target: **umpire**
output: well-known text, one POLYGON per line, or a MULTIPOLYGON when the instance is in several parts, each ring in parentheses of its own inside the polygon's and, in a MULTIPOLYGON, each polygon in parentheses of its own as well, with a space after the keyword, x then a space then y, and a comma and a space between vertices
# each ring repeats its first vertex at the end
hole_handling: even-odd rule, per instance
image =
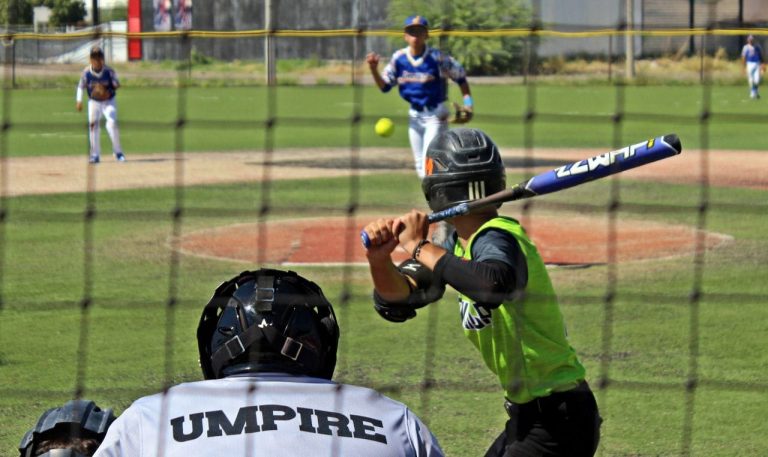
MULTIPOLYGON (((592 456, 597 448, 601 421, 593 394, 584 379, 586 372, 566 338, 564 320, 547 271, 537 249, 517 220, 499 215, 494 207, 448 220, 454 229, 440 247, 427 241, 429 223, 425 213, 414 210, 396 219, 378 219, 364 228, 372 243, 367 255, 374 286, 375 309, 387 320, 399 323, 416 316, 415 310, 442 298, 447 283, 459 292, 459 305, 464 333, 481 354, 488 368, 496 374, 506 396, 504 405, 509 417, 504 430, 488 450, 486 456, 543 457, 563 456, 572 457, 592 456), (396 268, 390 255, 398 245, 411 254, 411 259, 396 268)), ((421 185, 431 210, 437 211, 495 193, 505 188, 505 170, 497 147, 484 132, 473 129, 455 129, 438 134, 427 150, 426 175, 421 185)))
POLYGON ((317 285, 293 272, 268 269, 244 272, 220 285, 203 311, 197 332, 200 361, 205 380, 172 386, 166 393, 140 398, 113 423, 96 457, 146 456, 159 455, 166 457, 211 456, 329 456, 414 457, 441 457, 443 453, 437 441, 420 419, 404 405, 369 389, 330 381, 336 365, 339 331, 333 308, 317 285))

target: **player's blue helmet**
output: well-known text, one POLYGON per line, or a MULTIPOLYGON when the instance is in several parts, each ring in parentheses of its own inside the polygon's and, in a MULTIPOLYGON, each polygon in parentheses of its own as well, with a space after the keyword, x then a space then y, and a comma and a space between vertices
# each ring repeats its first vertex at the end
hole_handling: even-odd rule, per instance
POLYGON ((482 198, 505 189, 506 185, 504 165, 497 146, 482 130, 466 128, 458 128, 442 132, 435 137, 428 146, 425 159, 425 176, 422 181, 422 189, 431 211, 439 211, 458 204, 482 198))
POLYGON ((413 15, 406 18, 404 22, 404 26, 406 29, 410 27, 421 27, 428 28, 429 24, 426 18, 422 16, 418 15, 413 15))
POLYGON ((19 446, 20 457, 29 457, 39 455, 45 457, 86 457, 94 454, 98 446, 103 440, 109 427, 116 418, 111 409, 102 410, 93 401, 83 400, 72 400, 60 407, 50 409, 42 414, 34 428, 28 431, 23 437, 19 446), (73 439, 85 440, 90 439, 95 444, 87 444, 83 445, 86 449, 79 452, 69 445, 73 439), (43 453, 38 452, 47 441, 55 444, 46 446, 49 450, 43 453))
POLYGON ((218 379, 235 374, 262 372, 276 372, 300 374, 331 379, 335 368, 339 334, 339 330, 333 308, 316 284, 291 271, 261 269, 257 271, 246 271, 220 285, 203 311, 197 332, 201 368, 206 379, 218 379))

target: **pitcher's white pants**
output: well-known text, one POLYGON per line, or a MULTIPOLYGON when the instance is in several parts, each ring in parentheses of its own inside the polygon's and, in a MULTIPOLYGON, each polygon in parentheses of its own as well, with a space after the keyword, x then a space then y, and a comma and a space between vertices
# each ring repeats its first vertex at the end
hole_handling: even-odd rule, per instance
POLYGON ((427 109, 421 112, 413 109, 409 109, 409 138, 413 154, 415 167, 417 173, 420 179, 424 177, 425 173, 424 169, 426 152, 431 141, 442 131, 447 130, 448 126, 447 120, 450 114, 449 110, 444 102, 431 110, 427 109))

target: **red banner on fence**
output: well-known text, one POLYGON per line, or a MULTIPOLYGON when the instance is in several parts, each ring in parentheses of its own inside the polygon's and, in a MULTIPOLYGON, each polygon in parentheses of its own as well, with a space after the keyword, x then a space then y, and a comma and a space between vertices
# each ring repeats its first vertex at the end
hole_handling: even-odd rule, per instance
MULTIPOLYGON (((141 22, 141 0, 129 0, 128 5, 128 33, 137 33, 142 31, 141 22)), ((135 60, 141 60, 142 56, 142 41, 138 38, 128 38, 128 59, 132 61, 135 60)))

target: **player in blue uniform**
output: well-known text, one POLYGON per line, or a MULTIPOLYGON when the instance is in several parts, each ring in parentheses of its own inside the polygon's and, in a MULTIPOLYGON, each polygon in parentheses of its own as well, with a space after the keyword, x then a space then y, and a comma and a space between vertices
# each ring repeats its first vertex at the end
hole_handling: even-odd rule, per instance
POLYGON ((76 109, 81 112, 83 105, 83 91, 87 91, 88 99, 89 137, 90 147, 89 162, 95 164, 100 162, 100 122, 103 115, 106 119, 106 128, 112 143, 113 153, 117 161, 122 162, 126 160, 120 144, 120 138, 117 120, 117 108, 115 100, 116 90, 121 86, 114 70, 104 64, 104 53, 100 47, 94 46, 90 51, 90 65, 83 70, 77 89, 76 100, 76 109))
POLYGON ((451 56, 439 50, 427 46, 428 32, 428 22, 423 16, 410 16, 405 21, 405 40, 409 46, 395 52, 383 72, 379 73, 378 68, 380 56, 372 51, 366 58, 374 80, 383 93, 390 91, 394 86, 398 86, 400 96, 410 104, 409 117, 409 137, 417 173, 420 178, 424 178, 424 162, 425 152, 432 139, 439 133, 447 129, 447 120, 451 112, 445 103, 447 96, 447 78, 455 81, 460 87, 463 97, 464 110, 468 115, 460 119, 465 122, 471 118, 473 103, 464 68, 451 56))
POLYGON ((753 35, 749 35, 741 53, 743 63, 745 64, 745 68, 750 89, 750 98, 755 99, 759 99, 758 87, 760 82, 761 71, 764 69, 762 50, 759 44, 755 44, 753 35))

